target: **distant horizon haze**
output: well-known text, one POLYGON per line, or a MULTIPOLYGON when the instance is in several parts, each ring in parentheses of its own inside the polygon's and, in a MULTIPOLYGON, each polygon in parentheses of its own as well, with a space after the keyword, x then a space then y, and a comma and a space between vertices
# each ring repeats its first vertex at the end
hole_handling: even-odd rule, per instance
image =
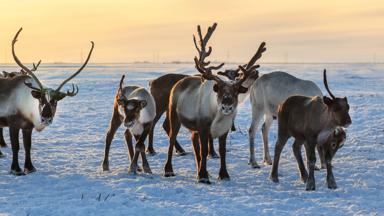
POLYGON ((21 0, 17 1, 1 1, 2 11, 0 15, 0 63, 14 63, 11 53, 11 41, 18 29, 23 26, 23 30, 16 45, 16 51, 22 62, 36 62, 41 59, 43 63, 79 63, 84 60, 91 45, 89 41, 95 41, 95 49, 90 63, 130 63, 147 61, 156 63, 169 62, 192 62, 196 53, 191 36, 196 33, 196 25, 201 24, 203 32, 216 21, 218 26, 210 41, 213 51, 209 59, 213 61, 240 63, 246 63, 255 52, 261 42, 266 41, 267 50, 260 61, 266 63, 384 63, 384 1, 376 0, 365 1, 361 0, 346 0, 332 1, 328 0, 317 2, 301 0, 267 1, 240 0, 235 2, 227 0, 213 0, 209 1, 195 0, 130 1, 118 0, 104 1, 96 0, 92 1, 88 0, 78 1, 74 0, 60 1, 38 0, 32 1, 21 0))

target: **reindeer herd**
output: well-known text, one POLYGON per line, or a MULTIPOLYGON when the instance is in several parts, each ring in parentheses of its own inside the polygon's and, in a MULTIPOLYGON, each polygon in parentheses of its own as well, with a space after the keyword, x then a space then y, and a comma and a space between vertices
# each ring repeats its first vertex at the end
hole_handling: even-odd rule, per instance
MULTIPOLYGON (((333 189, 337 188, 332 169, 332 159, 339 148, 343 146, 346 139, 346 132, 344 128, 348 127, 351 123, 347 98, 335 97, 329 89, 325 69, 323 73, 324 85, 330 97, 324 96, 319 88, 314 82, 297 78, 287 73, 278 71, 259 76, 257 60, 261 58, 266 49, 263 41, 248 63, 223 71, 219 71, 225 64, 212 65, 208 58, 212 52, 212 47, 208 43, 218 24, 214 23, 203 36, 200 26, 197 27, 197 35, 192 37, 198 54, 194 59, 195 67, 199 73, 195 75, 167 74, 150 81, 150 90, 137 86, 124 86, 124 74, 121 79, 114 99, 112 119, 106 135, 104 155, 102 166, 103 171, 109 171, 109 154, 111 143, 118 128, 122 125, 126 128, 124 134, 130 160, 129 173, 143 172, 152 173, 146 154, 152 155, 156 153, 153 145, 154 139, 154 127, 162 115, 166 113, 163 127, 169 138, 168 156, 164 168, 164 177, 176 176, 171 162, 175 147, 176 154, 185 155, 185 151, 176 138, 182 125, 191 132, 191 141, 194 151, 198 182, 210 184, 207 163, 208 158, 220 158, 219 180, 229 180, 230 178, 226 165, 226 142, 229 131, 236 130, 234 123, 236 117, 238 104, 242 103, 249 96, 252 107, 252 121, 249 131, 249 165, 254 168, 260 168, 255 158, 255 135, 263 116, 265 120, 261 127, 264 150, 264 163, 272 166, 270 178, 273 182, 278 182, 278 168, 280 155, 285 144, 290 137, 295 138, 292 148, 299 168, 301 180, 306 183, 306 190, 315 190, 314 173, 316 169, 326 169, 327 173, 326 177, 328 188, 333 189), (278 137, 275 147, 273 162, 269 154, 268 133, 274 118, 278 121, 278 137), (219 155, 215 152, 213 141, 217 137, 219 141, 219 155), (301 149, 304 144, 307 161, 307 166, 304 165, 301 149), (316 149, 321 163, 321 168, 316 167, 316 149), (145 150, 145 143, 148 136, 148 148, 145 150), (137 163, 141 156, 142 168, 137 163), (132 137, 136 142, 134 147, 132 137)), ((26 67, 18 58, 15 51, 15 45, 22 29, 20 29, 12 41, 12 54, 15 61, 21 68, 20 72, 4 72, 0 77, 0 147, 6 147, 2 129, 8 126, 13 155, 10 173, 16 175, 24 175, 36 171, 30 156, 33 129, 41 131, 53 122, 58 102, 67 96, 72 97, 79 93, 77 85, 72 84, 72 89, 65 92, 60 90, 85 68, 92 54, 94 46, 93 42, 86 60, 78 70, 55 89, 44 86, 34 73, 40 65, 40 61, 31 68, 26 67), (25 154, 24 170, 20 168, 18 161, 20 129, 22 131, 25 154)))

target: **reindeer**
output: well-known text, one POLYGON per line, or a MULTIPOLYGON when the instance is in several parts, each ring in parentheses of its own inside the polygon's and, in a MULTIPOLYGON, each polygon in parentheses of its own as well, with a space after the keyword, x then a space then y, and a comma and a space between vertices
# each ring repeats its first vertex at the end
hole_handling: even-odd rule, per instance
MULTIPOLYGON (((329 136, 324 143, 325 144, 317 144, 317 147, 322 146, 321 150, 323 151, 323 155, 329 154, 330 159, 330 163, 331 162, 334 156, 339 149, 344 145, 346 138, 346 134, 345 130, 341 127, 337 127, 329 136)), ((297 162, 298 168, 300 172, 300 176, 302 181, 306 183, 308 177, 308 173, 306 169, 302 158, 301 151, 301 147, 304 143, 295 142, 292 146, 292 149, 297 162)))
MULTIPOLYGON (((316 159, 315 150, 316 145, 323 145, 331 134, 338 127, 348 127, 352 122, 349 113, 349 105, 346 97, 342 98, 336 98, 331 92, 328 86, 326 75, 326 69, 323 73, 324 85, 331 98, 325 96, 322 98, 318 96, 312 97, 302 96, 298 95, 290 97, 281 104, 278 109, 278 138, 275 147, 274 159, 271 172, 270 177, 273 182, 278 182, 278 165, 281 152, 285 144, 290 137, 295 137, 294 147, 304 144, 307 157, 307 165, 309 173, 306 184, 306 190, 315 190, 315 183, 314 172, 316 159)), ((328 188, 333 189, 338 188, 333 175, 331 162, 332 156, 332 148, 324 146, 325 159, 327 171, 327 180, 328 188)), ((305 174, 302 174, 302 178, 305 178, 305 174)))
POLYGON ((120 85, 115 97, 113 109, 113 113, 109 128, 106 136, 104 158, 102 164, 103 171, 109 171, 109 152, 112 140, 117 130, 124 121, 124 126, 126 127, 125 134, 126 143, 131 161, 129 172, 132 173, 139 171, 137 163, 139 154, 141 154, 144 172, 151 173, 151 170, 145 154, 145 140, 150 130, 151 125, 156 114, 156 107, 155 102, 151 94, 144 88, 136 86, 127 86, 123 88, 124 74, 120 81, 120 85), (136 140, 135 152, 133 151, 132 140, 132 133, 136 140))
MULTIPOLYGON (((322 93, 318 86, 314 82, 297 78, 285 72, 278 71, 263 75, 253 83, 251 90, 250 97, 252 108, 252 122, 249 131, 249 143, 250 157, 249 164, 254 168, 260 168, 255 159, 254 149, 255 143, 254 145, 255 134, 258 129, 260 120, 264 115, 264 122, 262 126, 262 135, 264 147, 264 163, 268 165, 273 164, 269 153, 268 134, 270 127, 274 119, 276 119, 278 110, 278 106, 290 96, 295 95, 302 95, 310 97, 315 96, 322 97, 322 93)), ((318 149, 321 161, 321 167, 325 168, 324 158, 322 154, 322 150, 318 149)))
MULTIPOLYGON (((0 78, 12 78, 16 76, 24 75, 28 75, 25 71, 21 69, 19 72, 11 72, 3 71, 1 75, 0 73, 0 78)), ((0 147, 7 147, 7 145, 4 138, 3 133, 3 128, 0 127, 0 147)), ((36 66, 33 62, 33 69, 31 69, 32 72, 36 71, 41 62, 42 61, 39 61, 36 66)), ((3 156, 0 150, 0 157, 3 156)), ((4 123, 2 124, 0 124, 0 126, 6 124, 4 123)), ((7 120, 2 120, 5 121, 7 120)))
POLYGON ((65 92, 60 91, 63 86, 77 75, 84 69, 88 62, 92 53, 94 46, 93 41, 90 51, 86 60, 78 71, 61 83, 58 88, 54 89, 44 87, 40 81, 30 69, 23 65, 17 56, 14 47, 22 28, 16 34, 12 42, 12 54, 15 61, 28 76, 24 75, 16 76, 6 79, 0 78, 0 117, 1 127, 9 127, 13 157, 11 168, 11 173, 15 175, 22 175, 37 171, 32 163, 30 156, 32 133, 33 128, 40 132, 52 123, 56 110, 57 102, 68 96, 73 97, 78 93, 78 87, 72 83, 72 90, 65 92), (22 128, 25 151, 25 156, 24 173, 21 169, 18 162, 19 142, 19 132, 22 128))
POLYGON ((217 66, 209 66, 210 62, 206 62, 205 58, 211 54, 212 48, 210 47, 206 50, 207 43, 217 25, 216 23, 209 27, 207 33, 203 39, 200 26, 197 27, 200 43, 200 48, 197 44, 195 36, 193 37, 196 49, 198 50, 199 56, 194 58, 196 69, 202 74, 201 77, 187 77, 181 80, 172 88, 167 116, 170 121, 170 133, 168 155, 164 170, 165 177, 174 176, 172 164, 172 155, 176 140, 176 136, 182 124, 192 132, 192 140, 196 161, 198 182, 203 183, 210 183, 206 166, 207 150, 209 137, 215 138, 219 137, 219 149, 221 164, 219 175, 219 180, 229 180, 229 175, 226 168, 225 156, 226 150, 226 138, 237 112, 238 99, 238 95, 247 91, 242 85, 247 78, 258 73, 256 70, 260 65, 253 65, 261 56, 265 49, 265 43, 261 44, 257 52, 244 69, 243 65, 238 67, 243 71, 243 76, 236 81, 224 81, 212 73, 212 70, 217 70, 225 64, 223 63, 217 66))
MULTIPOLYGON (((189 75, 179 74, 167 74, 150 81, 150 91, 155 100, 156 104, 156 116, 151 127, 149 134, 149 142, 147 152, 151 155, 157 154, 156 153, 153 147, 153 137, 155 125, 163 114, 163 113, 167 111, 169 104, 169 98, 172 88, 177 82, 186 77, 189 77, 189 75)), ((235 81, 240 74, 238 69, 234 70, 228 69, 224 71, 220 71, 216 74, 226 77, 230 80, 235 81)), ((208 156, 212 158, 218 158, 218 156, 214 149, 213 140, 211 137, 209 140, 208 156)), ((178 141, 176 140, 175 146, 177 154, 182 155, 186 154, 184 150, 180 145, 178 141)), ((168 135, 170 130, 169 125, 169 120, 170 119, 166 118, 163 123, 163 128, 168 135)), ((232 131, 235 131, 236 129, 234 125, 232 125, 232 131)), ((245 88, 250 86, 243 85, 245 88)), ((194 76, 201 76, 199 74, 194 76)))

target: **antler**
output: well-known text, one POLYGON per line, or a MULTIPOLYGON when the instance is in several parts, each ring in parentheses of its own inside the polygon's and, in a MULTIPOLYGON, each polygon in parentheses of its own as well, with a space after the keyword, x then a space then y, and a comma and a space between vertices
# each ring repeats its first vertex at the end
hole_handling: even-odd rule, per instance
POLYGON ((119 91, 121 95, 122 93, 123 88, 123 84, 125 76, 125 75, 122 75, 119 86, 119 91))
POLYGON ((76 76, 84 69, 88 62, 90 58, 94 48, 94 43, 92 40, 91 43, 92 45, 86 60, 80 68, 71 76, 62 82, 60 85, 55 91, 60 91, 61 88, 68 82, 76 76))
POLYGON ((199 42, 200 48, 199 48, 195 35, 193 35, 193 38, 194 44, 199 54, 199 57, 195 56, 194 60, 196 69, 202 74, 202 77, 208 80, 214 80, 220 82, 222 81, 219 77, 213 74, 212 75, 212 70, 217 70, 221 68, 224 64, 225 63, 222 63, 216 66, 211 66, 207 67, 210 63, 210 61, 206 62, 205 63, 205 58, 209 56, 210 55, 212 51, 212 47, 210 45, 207 52, 206 48, 208 41, 212 35, 218 23, 214 23, 211 27, 209 27, 206 34, 203 39, 203 37, 200 25, 198 25, 197 29, 199 37, 199 42))
MULTIPOLYGON (((12 54, 15 61, 22 69, 22 71, 23 71, 29 75, 35 80, 38 85, 41 91, 43 88, 43 86, 39 80, 34 74, 33 71, 36 71, 38 66, 40 65, 41 61, 41 60, 38 62, 37 67, 34 63, 33 65, 33 69, 31 70, 27 67, 23 65, 17 56, 15 52, 15 44, 17 41, 18 36, 22 30, 22 28, 20 28, 18 32, 16 34, 12 42, 12 54)), ((29 86, 28 84, 27 86, 29 86)))
POLYGON ((72 97, 78 94, 79 89, 77 85, 73 84, 72 85, 72 91, 67 90, 67 91, 66 95, 72 97))
POLYGON ((323 79, 325 87, 327 91, 332 98, 333 99, 335 99, 335 97, 331 92, 328 86, 326 74, 326 69, 324 69, 323 74, 323 79))
POLYGON ((263 52, 266 51, 265 44, 267 43, 263 42, 262 42, 259 47, 256 53, 255 54, 247 64, 243 66, 239 65, 239 69, 243 72, 243 76, 239 79, 238 83, 241 84, 249 77, 254 75, 258 75, 258 71, 256 69, 260 67, 259 65, 255 65, 256 61, 261 58, 263 52))

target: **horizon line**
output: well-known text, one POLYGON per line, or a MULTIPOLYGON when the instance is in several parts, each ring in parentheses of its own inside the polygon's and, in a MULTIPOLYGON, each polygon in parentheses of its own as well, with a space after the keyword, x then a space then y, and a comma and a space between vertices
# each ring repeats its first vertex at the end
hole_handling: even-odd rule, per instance
MULTIPOLYGON (((194 64, 194 62, 192 61, 166 61, 162 62, 146 61, 133 61, 131 62, 100 62, 88 63, 88 65, 93 64, 93 65, 98 64, 194 64)), ((384 62, 263 62, 259 64, 384 64, 384 62)), ((41 66, 45 64, 55 65, 74 64, 82 64, 79 62, 49 62, 43 63, 41 66)), ((10 65, 15 64, 17 63, 1 62, 0 61, 0 65, 10 65)), ((244 63, 236 62, 228 62, 224 64, 242 64, 244 63)), ((32 64, 35 62, 28 62, 24 64, 32 64)), ((217 63, 216 61, 212 61, 212 63, 217 63)))

